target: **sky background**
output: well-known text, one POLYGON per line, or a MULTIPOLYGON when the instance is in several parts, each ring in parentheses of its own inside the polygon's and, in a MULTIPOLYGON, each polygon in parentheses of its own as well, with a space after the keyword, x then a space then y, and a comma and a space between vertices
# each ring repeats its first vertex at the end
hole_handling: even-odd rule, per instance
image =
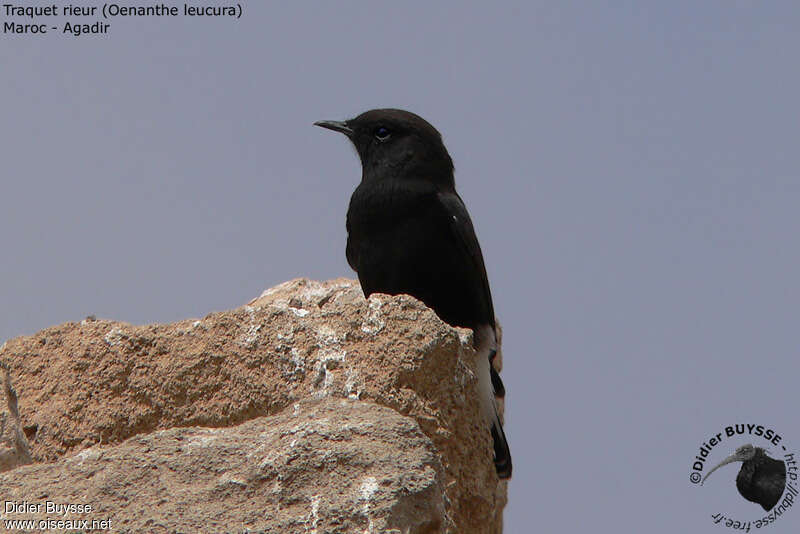
MULTIPOLYGON (((469 209, 482 246, 504 340, 507 429, 514 460, 505 532, 725 532, 710 520, 713 512, 753 521, 765 514, 735 492, 736 465, 721 469, 702 487, 689 483, 690 466, 702 443, 728 425, 750 422, 776 429, 789 449, 800 452, 799 272, 800 190, 800 2, 725 1, 436 3, 247 2, 242 19, 115 19, 106 36, 1 35, 0 341, 91 315, 138 324, 173 321, 237 307, 274 285, 296 277, 354 277, 345 260, 345 212, 361 174, 357 156, 344 137, 311 125, 318 119, 346 119, 373 107, 400 107, 419 113, 439 129, 455 162, 457 187, 469 209)), ((800 501, 767 531, 798 532, 800 501)), ((727 438, 711 456, 718 461, 744 442, 766 445, 760 438, 727 438)))

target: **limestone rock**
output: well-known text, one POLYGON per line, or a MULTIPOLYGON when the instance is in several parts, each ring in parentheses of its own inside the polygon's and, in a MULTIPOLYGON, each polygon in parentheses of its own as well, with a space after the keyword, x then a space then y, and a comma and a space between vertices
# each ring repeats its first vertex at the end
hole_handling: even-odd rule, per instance
POLYGON ((121 530, 211 531, 262 530, 269 532, 501 532, 507 485, 496 478, 488 433, 479 409, 471 331, 450 328, 420 302, 408 296, 375 295, 365 301, 357 283, 344 279, 321 283, 298 279, 274 287, 242 308, 172 324, 138 326, 103 320, 69 323, 5 343, 0 356, 15 378, 21 422, 37 465, 19 467, 0 476, 8 500, 84 502, 96 507, 87 517, 112 519, 121 530))
MULTIPOLYGON (((94 446, 52 464, 25 466, 3 479, 4 500, 88 504, 94 508, 90 513, 74 514, 74 518, 93 520, 110 519, 112 530, 144 532, 160 528, 190 532, 220 532, 242 525, 252 530, 271 532, 382 532, 394 528, 413 533, 438 532, 446 525, 442 469, 432 443, 412 419, 370 402, 330 397, 298 403, 273 416, 262 417, 228 428, 174 428, 134 437, 116 446, 94 446), (46 488, 47 498, 39 496, 46 488)), ((42 519, 56 514, 5 514, 10 519, 42 519)))
POLYGON ((29 445, 23 432, 18 410, 18 400, 16 392, 12 386, 10 374, 8 367, 0 361, 4 374, 3 387, 6 409, 0 411, 0 472, 7 471, 21 465, 32 463, 29 445))

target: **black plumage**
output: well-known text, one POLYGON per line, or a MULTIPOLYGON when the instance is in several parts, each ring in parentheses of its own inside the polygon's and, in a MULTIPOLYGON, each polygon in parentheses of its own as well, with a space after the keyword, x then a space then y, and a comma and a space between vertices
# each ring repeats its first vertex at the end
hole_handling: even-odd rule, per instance
POLYGON ((743 462, 736 479, 736 485, 740 494, 747 500, 761 505, 765 511, 769 511, 777 504, 784 492, 786 483, 786 470, 784 461, 774 459, 768 456, 764 449, 748 444, 738 448, 735 453, 725 459, 716 466, 703 478, 703 482, 717 469, 729 463, 739 461, 743 462))
POLYGON ((497 472, 503 478, 511 477, 511 456, 497 413, 494 395, 502 396, 504 389, 499 376, 491 365, 497 348, 495 315, 482 253, 467 209, 455 189, 453 164, 438 131, 424 119, 410 112, 394 109, 370 110, 348 121, 319 121, 316 125, 344 133, 353 142, 362 163, 362 179, 351 198, 347 215, 347 261, 357 273, 365 297, 377 292, 391 294, 409 294, 421 300, 449 324, 473 329, 476 348, 487 356, 487 367, 479 381, 487 399, 482 399, 484 411, 491 426, 497 472))

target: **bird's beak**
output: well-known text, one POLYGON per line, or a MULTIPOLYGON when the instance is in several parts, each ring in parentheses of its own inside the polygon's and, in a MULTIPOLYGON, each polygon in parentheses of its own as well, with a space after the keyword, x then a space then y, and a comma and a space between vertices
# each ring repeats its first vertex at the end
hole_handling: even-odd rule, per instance
POLYGON ((702 480, 701 485, 705 482, 706 479, 716 470, 721 467, 730 463, 738 461, 742 461, 741 455, 734 453, 722 461, 708 472, 702 480))
POLYGON ((344 134, 350 138, 352 138, 354 132, 347 124, 346 122, 336 121, 324 121, 315 121, 314 125, 318 126, 335 131, 340 132, 344 134))

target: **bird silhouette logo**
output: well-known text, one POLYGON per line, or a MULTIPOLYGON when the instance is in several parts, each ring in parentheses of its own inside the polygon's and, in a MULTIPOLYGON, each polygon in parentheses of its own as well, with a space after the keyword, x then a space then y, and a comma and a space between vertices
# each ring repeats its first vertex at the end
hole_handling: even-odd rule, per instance
MULTIPOLYGON (((759 529, 770 525, 780 520, 800 504, 800 455, 787 444, 784 433, 763 424, 744 422, 719 428, 700 444, 692 461, 688 479, 696 487, 713 487, 713 490, 703 490, 716 504, 710 515, 712 523, 748 533, 751 528, 759 529), (709 482, 711 475, 729 464, 740 464, 735 479, 736 489, 746 502, 742 502, 733 491, 731 475, 716 474, 713 481, 709 482)), ((697 503, 709 502, 702 499, 697 503)))
POLYGON ((710 470, 701 481, 702 486, 714 471, 728 464, 736 462, 743 462, 735 481, 738 492, 748 501, 759 504, 766 511, 772 510, 779 501, 785 490, 786 484, 786 466, 784 461, 769 457, 764 449, 751 444, 747 444, 737 448, 735 452, 723 460, 710 470))

